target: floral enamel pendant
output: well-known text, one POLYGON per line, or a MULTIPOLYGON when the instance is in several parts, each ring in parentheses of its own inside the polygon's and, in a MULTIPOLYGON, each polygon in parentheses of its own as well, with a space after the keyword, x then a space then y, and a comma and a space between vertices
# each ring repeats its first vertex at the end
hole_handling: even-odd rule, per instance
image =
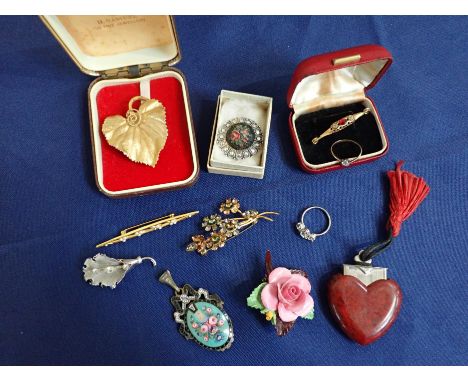
POLYGON ((266 320, 271 322, 275 327, 277 335, 281 336, 286 335, 293 326, 297 318, 314 319, 314 302, 310 294, 311 290, 311 285, 304 271, 296 269, 289 269, 282 267, 272 269, 271 254, 267 251, 265 260, 266 270, 266 275, 264 281, 258 286, 253 291, 247 299, 247 305, 252 308, 260 310, 265 316, 266 320))
POLYGON ((229 348, 232 344, 234 340, 233 326, 230 318, 223 308, 223 302, 219 296, 215 294, 210 294, 207 290, 200 288, 196 291, 191 285, 185 284, 181 289, 175 284, 169 271, 165 271, 158 280, 172 288, 176 291, 171 299, 171 302, 175 309, 174 316, 175 322, 179 324, 179 331, 186 339, 194 341, 201 346, 210 350, 223 351, 229 348))

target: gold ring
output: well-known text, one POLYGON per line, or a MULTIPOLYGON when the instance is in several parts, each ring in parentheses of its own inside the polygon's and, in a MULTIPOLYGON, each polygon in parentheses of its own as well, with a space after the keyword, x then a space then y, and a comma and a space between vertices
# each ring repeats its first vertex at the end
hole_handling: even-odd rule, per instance
POLYGON ((359 159, 362 155, 363 150, 361 145, 355 141, 354 140, 346 139, 342 139, 344 140, 339 140, 334 142, 331 146, 330 151, 333 157, 338 161, 339 161, 342 166, 347 167, 351 164, 359 159), (359 151, 358 155, 354 157, 346 158, 339 158, 334 151, 334 147, 339 144, 343 144, 344 143, 350 143, 358 147, 359 151))

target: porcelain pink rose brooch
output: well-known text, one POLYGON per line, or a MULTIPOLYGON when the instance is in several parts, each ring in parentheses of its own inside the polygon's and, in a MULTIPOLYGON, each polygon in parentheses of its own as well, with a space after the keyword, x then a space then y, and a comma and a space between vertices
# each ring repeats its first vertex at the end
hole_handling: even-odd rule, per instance
POLYGON ((283 268, 285 267, 272 268, 271 257, 270 251, 267 251, 265 260, 266 272, 265 281, 255 288, 247 299, 247 305, 252 308, 260 310, 265 316, 266 320, 271 322, 275 327, 278 336, 286 335, 293 326, 297 318, 314 319, 314 302, 310 294, 311 290, 311 285, 305 272, 301 270, 283 268))

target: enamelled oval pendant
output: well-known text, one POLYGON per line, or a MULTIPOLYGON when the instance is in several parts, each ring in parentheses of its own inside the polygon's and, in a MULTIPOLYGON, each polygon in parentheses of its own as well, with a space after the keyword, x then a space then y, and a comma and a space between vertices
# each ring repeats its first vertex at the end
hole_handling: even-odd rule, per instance
POLYGON ((256 154, 259 152, 263 141, 263 137, 262 132, 257 123, 250 119, 246 118, 234 118, 222 126, 217 136, 217 142, 224 154, 232 159, 237 160, 248 158, 256 154))
POLYGON ((201 346, 210 350, 223 351, 229 348, 232 344, 234 340, 233 326, 230 318, 223 308, 223 302, 219 296, 215 294, 210 294, 207 290, 200 288, 196 291, 191 285, 185 284, 181 289, 175 284, 169 271, 165 271, 158 280, 163 283, 173 288, 175 292, 171 302, 175 309, 174 316, 175 321, 179 324, 179 331, 186 339, 194 341, 201 346))
POLYGON ((387 279, 387 268, 372 267, 370 261, 362 263, 357 255, 355 265, 343 264, 343 274, 334 275, 329 283, 328 298, 331 311, 337 322, 348 337, 362 345, 367 345, 375 341, 387 333, 397 318, 399 313, 402 299, 402 293, 397 281, 387 279))

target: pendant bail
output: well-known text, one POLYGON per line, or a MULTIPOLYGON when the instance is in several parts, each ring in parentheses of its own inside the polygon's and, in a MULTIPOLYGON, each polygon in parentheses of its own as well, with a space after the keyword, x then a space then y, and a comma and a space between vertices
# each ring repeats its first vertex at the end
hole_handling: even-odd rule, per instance
POLYGON ((181 291, 180 290, 180 289, 174 281, 171 274, 169 270, 166 270, 159 278, 159 280, 160 282, 169 286, 177 292, 181 291))
POLYGON ((358 265, 371 266, 372 262, 372 259, 366 260, 362 260, 361 255, 363 252, 363 250, 361 250, 354 258, 355 263, 358 265))
POLYGON ((387 280, 387 268, 379 267, 374 267, 369 264, 360 263, 362 264, 343 264, 343 275, 348 276, 352 276, 358 279, 366 286, 367 286, 378 280, 387 280))

